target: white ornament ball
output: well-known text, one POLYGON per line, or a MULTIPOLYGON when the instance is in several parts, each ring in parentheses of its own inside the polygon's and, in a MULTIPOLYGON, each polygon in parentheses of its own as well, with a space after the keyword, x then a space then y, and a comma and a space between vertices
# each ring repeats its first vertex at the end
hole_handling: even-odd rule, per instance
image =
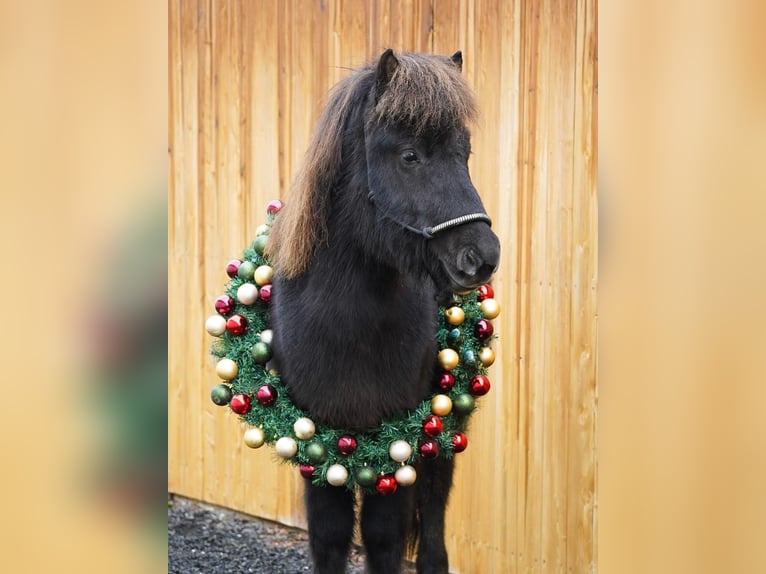
POLYGON ((255 284, 251 283, 244 283, 238 288, 237 293, 237 300, 241 303, 245 305, 251 305, 257 301, 259 294, 258 288, 255 284))
POLYGON ((268 234, 270 230, 270 226, 267 224, 262 224, 257 227, 255 231, 255 235, 256 237, 261 235, 268 234))
POLYGON ((222 316, 218 314, 209 316, 207 319, 205 325, 206 330, 209 334, 214 336, 219 337, 226 331, 226 319, 222 316))
POLYGON ((409 459, 412 453, 412 448, 405 440, 397 440, 392 442, 389 448, 389 454, 392 459, 397 462, 404 462, 409 459))
POLYGON ((244 441, 247 446, 251 448, 258 448, 262 446, 265 442, 265 435, 263 430, 259 427, 254 427, 246 430, 244 434, 244 441))
POLYGON ((273 331, 270 329, 265 329, 267 330, 263 330, 260 334, 260 341, 261 341, 267 344, 271 345, 273 338, 273 331))
POLYGON ((417 478, 417 474, 415 469, 411 465, 406 465, 399 468, 395 473, 395 479, 398 484, 402 486, 409 486, 415 483, 417 478))
POLYGON ((238 366, 234 360, 228 358, 224 358, 219 361, 216 366, 216 372, 218 376, 222 379, 227 380, 232 380, 237 376, 238 372, 238 366))
POLYGON ((283 458, 288 459, 294 456, 297 452, 297 444, 293 438, 289 437, 280 437, 275 444, 275 450, 278 455, 283 458))
POLYGON ((339 464, 332 464, 327 470, 326 478, 329 484, 333 486, 344 486, 348 478, 348 471, 343 465, 339 464))
POLYGON ((314 436, 315 432, 315 426, 314 422, 310 419, 306 417, 301 417, 295 421, 293 428, 296 435, 298 439, 305 440, 309 439, 314 436))
POLYGON ((259 286, 262 286, 271 283, 273 276, 274 271, 272 267, 268 265, 262 265, 255 269, 254 276, 255 283, 259 286))

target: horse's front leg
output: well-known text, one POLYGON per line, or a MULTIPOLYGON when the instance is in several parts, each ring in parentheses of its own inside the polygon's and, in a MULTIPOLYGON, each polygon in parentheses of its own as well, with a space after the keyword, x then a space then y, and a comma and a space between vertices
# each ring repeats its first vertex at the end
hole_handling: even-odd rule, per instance
POLYGON ((344 574, 346 570, 346 561, 353 533, 354 519, 354 494, 344 488, 314 486, 307 480, 305 497, 308 519, 309 539, 315 574, 344 574))
POLYGON ((367 567, 369 574, 396 574, 400 572, 406 545, 407 536, 414 517, 414 489, 409 487, 400 487, 396 492, 389 496, 375 495, 366 495, 363 502, 361 522, 362 537, 367 555, 367 567))
POLYGON ((454 470, 454 461, 439 457, 435 459, 421 462, 418 471, 418 478, 416 484, 419 521, 419 530, 418 551, 416 564, 418 574, 448 574, 448 560, 444 537, 445 513, 454 470))

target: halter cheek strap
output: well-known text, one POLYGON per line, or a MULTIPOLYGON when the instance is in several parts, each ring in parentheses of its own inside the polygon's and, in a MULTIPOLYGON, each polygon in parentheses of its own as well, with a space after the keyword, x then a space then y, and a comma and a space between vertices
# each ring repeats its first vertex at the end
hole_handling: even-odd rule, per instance
MULTIPOLYGON (((427 240, 431 239, 438 233, 475 221, 483 221, 491 227, 492 223, 491 218, 485 213, 475 213, 464 215, 454 218, 448 220, 433 226, 427 226, 420 229, 400 221, 384 213, 383 216, 404 228, 423 237, 427 240)), ((368 194, 368 199, 375 205, 374 193, 371 188, 368 194)))

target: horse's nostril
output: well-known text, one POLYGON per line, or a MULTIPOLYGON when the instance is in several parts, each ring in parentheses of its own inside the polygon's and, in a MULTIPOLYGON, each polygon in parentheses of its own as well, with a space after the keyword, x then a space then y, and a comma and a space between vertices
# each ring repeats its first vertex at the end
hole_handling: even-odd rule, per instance
POLYGON ((462 251, 458 259, 458 268, 464 273, 471 276, 475 276, 479 270, 484 264, 483 260, 473 247, 468 247, 462 251))

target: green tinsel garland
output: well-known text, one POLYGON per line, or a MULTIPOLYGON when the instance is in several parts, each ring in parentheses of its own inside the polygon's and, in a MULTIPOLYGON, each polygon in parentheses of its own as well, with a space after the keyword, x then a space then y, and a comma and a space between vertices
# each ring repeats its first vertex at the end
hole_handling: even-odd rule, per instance
POLYGON ((434 382, 432 395, 411 412, 384 421, 379 427, 362 434, 305 421, 312 416, 294 405, 278 373, 266 367, 270 357, 269 304, 271 269, 263 253, 270 227, 282 204, 278 200, 268 204, 267 223, 256 230, 257 239, 244 252, 242 260, 231 261, 227 270, 231 278, 217 315, 210 316, 206 325, 208 332, 220 338, 210 350, 220 360, 216 370, 224 382, 214 388, 210 396, 217 405, 229 405, 251 427, 245 436, 247 445, 256 448, 265 443, 272 445, 285 436, 277 451, 283 459, 300 466, 302 475, 312 479, 313 484, 343 486, 352 489, 357 485, 367 492, 391 493, 400 485, 412 484, 416 480, 414 468, 410 466, 421 458, 450 457, 466 448, 467 440, 464 433, 477 396, 481 396, 490 390, 485 368, 494 362, 494 353, 488 346, 494 337, 490 320, 498 315, 499 308, 488 285, 464 296, 453 296, 453 307, 439 309, 437 339, 440 351, 438 359, 443 368, 439 381, 434 382), (250 300, 244 292, 240 297, 251 304, 244 304, 238 297, 239 287, 249 283, 258 287, 259 296, 252 302, 254 288, 249 286, 250 300), (260 404, 257 391, 267 385, 266 397, 276 396, 272 404, 260 404), (391 458, 390 447, 396 441, 406 441, 408 449, 399 442, 398 461, 391 458), (342 436, 347 443, 350 435, 354 444, 342 453, 338 445, 342 436), (247 331, 236 335, 239 320, 236 316, 246 319, 247 331))

